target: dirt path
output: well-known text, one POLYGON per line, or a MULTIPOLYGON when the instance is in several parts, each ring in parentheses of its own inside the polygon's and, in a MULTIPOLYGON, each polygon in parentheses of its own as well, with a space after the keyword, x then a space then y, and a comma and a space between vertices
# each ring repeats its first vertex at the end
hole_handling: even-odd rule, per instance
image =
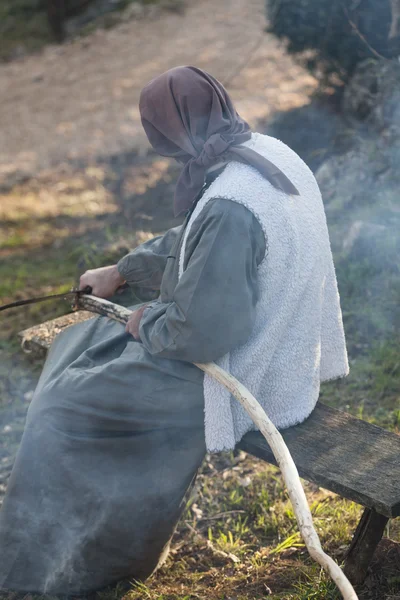
POLYGON ((147 81, 164 70, 180 64, 194 64, 210 71, 227 85, 236 101, 240 112, 252 123, 267 118, 274 110, 283 110, 304 104, 310 91, 315 87, 315 80, 289 58, 282 47, 271 35, 264 33, 265 25, 264 0, 208 0, 189 1, 184 15, 162 12, 150 19, 123 23, 111 30, 99 30, 88 37, 75 40, 62 47, 52 46, 37 54, 0 67, 0 177, 17 170, 32 174, 63 161, 109 154, 147 146, 141 126, 137 107, 140 90, 147 81))

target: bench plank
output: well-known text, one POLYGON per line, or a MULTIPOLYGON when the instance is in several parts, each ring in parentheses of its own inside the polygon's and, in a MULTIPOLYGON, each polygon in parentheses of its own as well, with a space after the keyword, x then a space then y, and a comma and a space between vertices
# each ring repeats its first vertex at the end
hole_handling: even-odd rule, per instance
MULTIPOLYGON (((400 515, 400 436, 322 404, 318 403, 315 409, 307 420, 300 424, 282 431, 281 433, 291 453, 301 477, 355 502, 370 508, 387 517, 396 517, 400 515)), ((245 451, 272 464, 276 464, 272 451, 263 436, 258 432, 249 432, 238 445, 245 451)))
POLYGON ((65 329, 73 325, 94 317, 93 313, 86 311, 77 311, 54 319, 50 320, 20 332, 18 335, 20 337, 23 350, 28 353, 38 352, 49 349, 55 337, 65 329))

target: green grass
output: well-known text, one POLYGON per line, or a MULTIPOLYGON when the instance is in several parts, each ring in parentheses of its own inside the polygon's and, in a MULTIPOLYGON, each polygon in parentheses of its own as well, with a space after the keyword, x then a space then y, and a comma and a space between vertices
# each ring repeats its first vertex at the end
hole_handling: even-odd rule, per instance
POLYGON ((376 342, 371 345, 368 353, 362 354, 351 361, 350 375, 343 380, 323 384, 321 388, 321 400, 331 406, 345 410, 355 416, 392 431, 400 433, 400 390, 399 383, 400 337, 399 333, 395 333, 389 340, 376 342))

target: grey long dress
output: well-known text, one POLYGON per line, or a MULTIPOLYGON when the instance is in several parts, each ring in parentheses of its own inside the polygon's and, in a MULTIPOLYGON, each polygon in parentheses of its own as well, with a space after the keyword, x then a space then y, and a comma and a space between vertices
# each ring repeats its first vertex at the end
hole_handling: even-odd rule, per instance
POLYGON ((130 283, 145 288, 160 289, 160 296, 145 313, 141 323, 142 343, 135 341, 120 324, 103 317, 93 318, 62 333, 53 344, 28 413, 26 427, 0 515, 0 589, 75 594, 97 589, 125 578, 145 579, 155 569, 169 541, 181 513, 185 495, 205 454, 203 411, 202 373, 191 361, 212 361, 246 339, 251 330, 257 294, 257 266, 264 256, 265 245, 260 225, 247 209, 228 200, 216 199, 210 202, 191 230, 186 253, 186 272, 178 283, 178 257, 184 226, 171 230, 164 235, 144 244, 120 261, 119 270, 130 283))

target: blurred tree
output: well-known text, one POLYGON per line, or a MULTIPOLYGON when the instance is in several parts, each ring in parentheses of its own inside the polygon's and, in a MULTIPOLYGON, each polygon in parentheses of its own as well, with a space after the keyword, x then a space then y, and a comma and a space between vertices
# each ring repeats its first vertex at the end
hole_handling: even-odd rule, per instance
POLYGON ((306 64, 313 73, 329 79, 332 74, 338 75, 342 81, 346 81, 353 72, 358 63, 368 58, 379 56, 389 58, 399 53, 400 49, 399 38, 400 0, 267 0, 267 15, 270 25, 268 29, 278 37, 287 39, 289 53, 302 53, 307 50, 313 50, 312 56, 307 52, 306 64))
POLYGON ((55 37, 58 42, 62 42, 65 36, 64 23, 66 15, 66 4, 65 0, 47 0, 46 5, 48 19, 50 27, 55 37))
POLYGON ((66 17, 76 14, 85 9, 92 0, 45 0, 49 24, 55 37, 58 42, 62 42, 65 37, 65 32, 64 25, 66 17))

